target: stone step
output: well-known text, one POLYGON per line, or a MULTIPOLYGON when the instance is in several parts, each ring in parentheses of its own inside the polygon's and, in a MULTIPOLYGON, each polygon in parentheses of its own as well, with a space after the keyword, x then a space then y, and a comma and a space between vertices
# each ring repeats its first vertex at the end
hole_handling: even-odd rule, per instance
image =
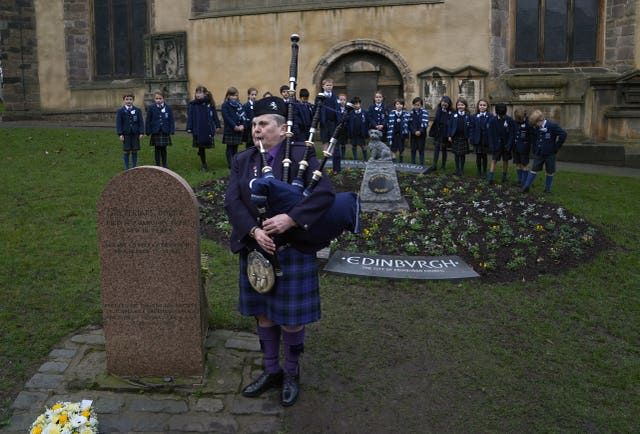
POLYGON ((640 170, 640 152, 636 152, 634 153, 627 153, 626 156, 625 165, 626 167, 635 168, 639 168, 640 170))
POLYGON ((559 152, 557 157, 559 161, 569 161, 574 162, 595 164, 619 166, 625 166, 625 146, 621 144, 583 144, 565 144, 559 152))

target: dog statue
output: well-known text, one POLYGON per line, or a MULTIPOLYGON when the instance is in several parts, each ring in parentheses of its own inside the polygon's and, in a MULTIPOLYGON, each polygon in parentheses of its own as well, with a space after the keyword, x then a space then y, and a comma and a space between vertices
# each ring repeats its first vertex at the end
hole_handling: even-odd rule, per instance
POLYGON ((392 154, 389 148, 386 144, 381 141, 382 132, 376 129, 372 129, 368 132, 370 139, 367 148, 370 155, 369 161, 376 160, 392 160, 392 154))

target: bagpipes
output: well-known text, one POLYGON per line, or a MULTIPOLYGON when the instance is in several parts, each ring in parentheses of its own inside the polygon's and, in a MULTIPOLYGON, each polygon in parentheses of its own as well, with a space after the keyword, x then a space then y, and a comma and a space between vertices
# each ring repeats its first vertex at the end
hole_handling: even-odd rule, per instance
MULTIPOLYGON (((323 152, 323 159, 318 169, 314 171, 310 182, 305 189, 304 181, 314 143, 313 139, 318 127, 320 111, 325 97, 324 94, 319 94, 316 100, 312 122, 303 158, 298 164, 298 171, 291 184, 288 183, 290 166, 292 162, 290 157, 293 121, 293 116, 296 80, 299 36, 295 34, 291 36, 292 48, 287 113, 287 129, 285 145, 285 156, 283 160, 283 180, 276 179, 271 168, 267 163, 266 152, 263 146, 259 143, 263 162, 262 177, 253 179, 250 184, 252 201, 257 207, 263 218, 287 212, 305 198, 313 195, 313 191, 323 176, 322 172, 327 161, 331 157, 341 132, 345 127, 347 116, 343 117, 336 127, 328 146, 323 152)), ((299 228, 290 229, 287 233, 287 238, 292 241, 302 243, 309 247, 304 250, 317 251, 329 245, 332 240, 347 230, 355 233, 359 232, 359 217, 360 209, 359 196, 353 192, 342 192, 336 194, 332 205, 307 231, 299 228)), ((347 103, 347 111, 353 110, 353 105, 347 103)))

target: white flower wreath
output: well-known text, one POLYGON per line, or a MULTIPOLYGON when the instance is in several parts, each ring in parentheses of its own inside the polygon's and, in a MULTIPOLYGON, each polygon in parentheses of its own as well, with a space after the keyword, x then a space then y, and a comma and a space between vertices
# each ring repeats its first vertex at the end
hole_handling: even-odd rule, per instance
POLYGON ((36 418, 32 424, 29 433, 32 434, 98 434, 98 421, 91 404, 92 400, 84 400, 80 403, 66 402, 59 402, 50 408, 45 408, 45 412, 36 418))

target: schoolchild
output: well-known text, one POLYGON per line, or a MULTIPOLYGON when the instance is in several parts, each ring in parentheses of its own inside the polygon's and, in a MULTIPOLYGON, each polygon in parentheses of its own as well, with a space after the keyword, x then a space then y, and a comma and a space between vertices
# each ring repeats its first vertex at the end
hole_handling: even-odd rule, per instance
POLYGON ((416 152, 419 156, 419 164, 424 166, 424 156, 426 136, 426 128, 427 130, 429 116, 427 111, 423 107, 422 97, 415 97, 412 102, 413 107, 409 115, 410 146, 411 152, 411 163, 416 164, 416 152))
POLYGON ((289 86, 287 85, 281 85, 279 91, 281 96, 285 103, 288 102, 289 96, 289 86))
POLYGON ((392 155, 392 161, 397 162, 403 163, 403 155, 406 139, 409 134, 409 113, 404 108, 404 99, 398 98, 394 100, 395 110, 390 111, 388 118, 387 138, 392 155))
POLYGON ((473 134, 473 130, 474 124, 471 116, 468 110, 468 104, 465 98, 458 98, 456 105, 456 110, 453 114, 450 120, 448 130, 448 139, 451 144, 452 151, 455 157, 455 169, 457 175, 462 176, 464 172, 464 167, 467 153, 469 152, 469 141, 473 134))
POLYGON ((129 169, 130 165, 129 161, 131 156, 131 167, 137 167, 137 151, 140 150, 140 140, 144 135, 144 122, 142 112, 139 108, 133 105, 135 97, 133 94, 125 94, 123 97, 123 106, 118 109, 116 113, 116 128, 119 139, 122 143, 124 166, 125 170, 129 169))
POLYGON ((353 158, 354 160, 358 160, 357 148, 360 147, 363 155, 363 160, 367 162, 367 153, 366 142, 368 127, 368 122, 366 114, 361 105, 361 99, 357 96, 351 99, 354 109, 349 115, 348 123, 347 124, 349 139, 351 141, 353 158))
POLYGON ((383 104, 384 98, 381 91, 376 91, 374 97, 373 103, 369 107, 367 111, 367 115, 369 123, 369 129, 376 129, 381 132, 382 140, 386 140, 386 131, 388 120, 388 112, 383 104))
POLYGON ((221 107, 221 111, 224 124, 222 143, 226 145, 226 158, 228 168, 231 168, 231 161, 238 149, 238 145, 242 142, 242 138, 245 126, 246 118, 243 107, 239 100, 239 93, 236 87, 229 87, 226 92, 224 101, 221 107))
POLYGON ((303 142, 308 140, 314 110, 314 106, 309 101, 310 94, 308 89, 302 87, 299 92, 299 100, 296 104, 294 113, 293 134, 294 132, 293 140, 296 141, 303 142))
POLYGON ((247 148, 254 146, 253 139, 251 133, 251 124, 254 114, 253 104, 257 97, 258 89, 251 87, 247 91, 247 102, 243 106, 244 111, 246 120, 244 129, 243 134, 243 141, 246 145, 247 148))
POLYGON ((487 178, 488 155, 489 149, 489 127, 494 116, 489 111, 489 105, 488 101, 484 99, 480 99, 477 104, 477 112, 473 119, 475 124, 473 131, 472 143, 476 157, 477 174, 478 178, 487 178))
POLYGON ((321 108, 319 121, 320 125, 321 140, 325 149, 328 145, 329 141, 333 134, 337 124, 338 102, 338 96, 333 90, 333 79, 327 78, 322 81, 322 87, 325 98, 321 108))
POLYGON ((149 106, 147 110, 146 127, 146 134, 150 136, 150 145, 154 147, 155 163, 158 166, 167 167, 167 147, 172 145, 171 137, 175 132, 175 122, 173 112, 170 106, 165 103, 163 92, 158 91, 154 91, 154 103, 149 106))
POLYGON ((333 168, 338 174, 341 170, 341 160, 346 159, 346 144, 348 140, 348 128, 346 124, 348 121, 348 117, 349 113, 346 108, 347 100, 347 96, 344 92, 338 95, 338 123, 345 121, 344 122, 343 127, 336 138, 337 142, 334 151, 333 164, 333 168), (338 160, 338 170, 336 170, 336 160, 338 160))
POLYGON ((514 109, 514 120, 516 124, 516 128, 513 153, 513 159, 517 169, 517 185, 521 187, 523 186, 528 176, 528 166, 530 158, 531 148, 531 140, 532 128, 523 109, 514 109))
POLYGON ((200 157, 202 170, 208 170, 205 150, 214 148, 215 144, 215 133, 220 130, 221 126, 217 113, 215 103, 211 92, 204 85, 198 85, 195 90, 194 99, 189 103, 187 121, 187 132, 193 135, 192 146, 198 149, 198 156, 200 157))
POLYGON ((427 171, 434 171, 438 169, 439 154, 442 153, 442 161, 441 168, 444 172, 446 168, 448 139, 448 126, 450 118, 452 115, 452 102, 449 96, 444 95, 441 99, 435 114, 434 120, 429 130, 429 137, 432 137, 434 141, 434 150, 433 163, 427 171))
POLYGON ((532 141, 534 160, 531 170, 528 175, 522 190, 523 193, 528 192, 537 174, 544 166, 546 169, 546 179, 544 192, 548 194, 551 193, 551 187, 556 169, 556 155, 567 138, 567 132, 557 124, 547 120, 544 116, 541 111, 537 110, 530 114, 529 120, 533 128, 532 141))
POLYGON ((493 137, 490 141, 490 151, 492 154, 492 159, 488 176, 488 183, 493 185, 495 166, 498 161, 502 161, 502 181, 504 184, 507 180, 508 164, 511 159, 511 155, 516 129, 516 125, 512 117, 506 114, 507 110, 506 104, 502 103, 495 104, 496 117, 492 122, 493 127, 490 133, 493 137))

